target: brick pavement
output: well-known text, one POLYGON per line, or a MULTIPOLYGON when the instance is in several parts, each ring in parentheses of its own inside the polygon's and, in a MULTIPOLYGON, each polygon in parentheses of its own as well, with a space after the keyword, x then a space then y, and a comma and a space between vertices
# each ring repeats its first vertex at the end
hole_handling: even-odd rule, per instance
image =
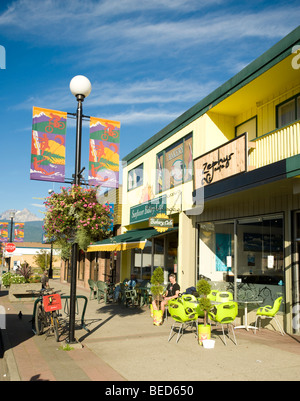
MULTIPOLYGON (((6 308, 6 330, 2 330, 6 348, 5 361, 9 368, 9 376, 0 376, 0 381, 96 381, 120 383, 127 381, 165 381, 174 382, 190 380, 194 381, 209 380, 243 380, 300 380, 300 343, 298 337, 283 336, 268 330, 263 330, 255 335, 244 330, 237 330, 238 347, 229 341, 226 347, 216 335, 216 345, 214 350, 205 350, 198 345, 192 332, 187 331, 177 344, 174 337, 170 342, 167 341, 172 321, 171 317, 160 327, 153 326, 148 308, 125 307, 114 304, 98 304, 97 300, 89 300, 85 320, 89 332, 79 327, 80 319, 76 320, 76 337, 80 339, 83 348, 76 348, 71 351, 63 351, 62 346, 67 336, 65 331, 61 336, 61 342, 57 343, 53 336, 35 336, 31 329, 30 323, 33 303, 10 303, 4 292, 0 292, 0 304, 6 308), (17 318, 20 310, 23 314, 22 319, 17 318), (178 363, 170 363, 170 359, 175 359, 178 363)), ((62 289, 67 294, 69 290, 68 286, 53 280, 54 289, 62 289)), ((89 297, 89 292, 78 288, 77 293, 89 297)))

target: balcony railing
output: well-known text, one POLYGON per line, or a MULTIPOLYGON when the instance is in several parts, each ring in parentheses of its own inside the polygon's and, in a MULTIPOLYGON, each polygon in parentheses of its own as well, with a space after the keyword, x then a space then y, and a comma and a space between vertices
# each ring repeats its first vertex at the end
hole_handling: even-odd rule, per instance
POLYGON ((255 147, 250 149, 249 154, 249 165, 255 168, 259 168, 290 157, 300 153, 300 120, 294 123, 260 137, 254 140, 255 147))

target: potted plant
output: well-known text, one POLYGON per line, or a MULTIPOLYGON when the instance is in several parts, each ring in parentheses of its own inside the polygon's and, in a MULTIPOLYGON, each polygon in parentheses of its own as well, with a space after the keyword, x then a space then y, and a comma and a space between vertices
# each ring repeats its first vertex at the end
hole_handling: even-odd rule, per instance
POLYGON ((162 322, 162 312, 160 309, 160 304, 164 290, 164 285, 163 287, 164 279, 164 273, 162 268, 161 267, 157 267, 154 271, 151 277, 151 290, 153 302, 154 300, 156 304, 156 309, 152 310, 153 316, 153 321, 155 325, 160 325, 162 322))
POLYGON ((202 345, 202 341, 211 338, 211 326, 207 323, 208 317, 207 315, 209 311, 210 311, 212 306, 211 302, 207 297, 207 296, 211 291, 211 285, 204 279, 202 279, 198 281, 196 288, 199 295, 201 297, 199 301, 199 306, 200 310, 204 312, 204 320, 203 324, 198 325, 199 344, 202 345))

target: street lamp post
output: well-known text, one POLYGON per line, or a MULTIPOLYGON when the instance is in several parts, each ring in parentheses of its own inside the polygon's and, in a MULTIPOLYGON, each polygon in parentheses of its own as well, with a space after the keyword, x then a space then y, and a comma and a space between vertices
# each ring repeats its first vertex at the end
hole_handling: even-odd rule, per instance
MULTIPOLYGON (((87 77, 80 75, 73 77, 70 83, 70 90, 77 100, 76 127, 76 140, 75 163, 74 185, 80 185, 81 173, 81 147, 82 125, 82 103, 86 97, 91 93, 91 84, 87 77)), ((75 334, 75 320, 76 298, 77 265, 78 253, 78 244, 73 242, 71 256, 71 275, 70 298, 69 334, 69 343, 76 343, 75 334)))

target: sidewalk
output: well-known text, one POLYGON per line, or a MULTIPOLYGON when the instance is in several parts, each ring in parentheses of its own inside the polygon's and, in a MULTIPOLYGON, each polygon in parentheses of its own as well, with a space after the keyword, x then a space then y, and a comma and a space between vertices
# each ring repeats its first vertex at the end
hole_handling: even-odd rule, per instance
MULTIPOLYGON (((70 351, 62 350, 69 332, 62 333, 60 343, 56 342, 53 335, 47 336, 35 336, 31 329, 31 318, 33 303, 10 303, 6 292, 0 291, 0 305, 4 306, 6 311, 6 330, 2 330, 2 337, 5 348, 4 357, 0 365, 1 381, 107 381, 120 383, 126 381, 166 381, 171 382, 229 380, 252 380, 256 381, 277 380, 300 380, 300 340, 264 329, 255 335, 242 329, 236 331, 238 346, 227 340, 227 347, 217 335, 215 349, 207 350, 197 344, 194 334, 188 329, 177 344, 175 335, 168 343, 168 338, 172 321, 171 317, 160 327, 153 326, 148 307, 128 307, 112 304, 104 304, 103 299, 99 305, 96 299, 89 301, 85 316, 85 322, 89 331, 80 328, 80 314, 76 319, 76 335, 83 347, 76 347, 70 351), (22 318, 17 317, 21 310, 22 318), (8 372, 4 372, 7 365, 8 372)), ((69 286, 52 279, 50 286, 61 290, 65 295, 69 295, 69 286)), ((78 289, 76 294, 85 296, 89 299, 89 291, 78 289)), ((84 305, 80 299, 79 310, 84 305)))

